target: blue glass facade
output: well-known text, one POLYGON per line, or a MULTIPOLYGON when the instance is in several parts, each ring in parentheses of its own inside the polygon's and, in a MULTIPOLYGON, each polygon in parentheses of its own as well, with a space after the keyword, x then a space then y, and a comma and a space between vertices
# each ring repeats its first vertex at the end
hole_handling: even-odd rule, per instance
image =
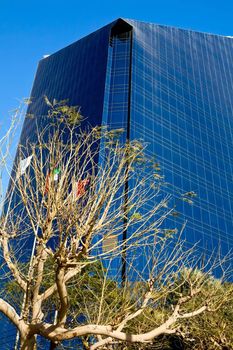
MULTIPOLYGON (((27 111, 36 115, 38 119, 46 113, 47 107, 43 100, 45 95, 50 99, 68 99, 70 104, 81 106, 83 114, 91 124, 108 124, 114 127, 124 127, 131 139, 142 139, 148 143, 148 154, 157 156, 167 181, 181 193, 193 190, 198 195, 192 207, 180 202, 177 209, 182 212, 187 219, 186 238, 189 243, 200 242, 201 246, 210 252, 220 244, 224 254, 233 246, 232 227, 232 160, 233 88, 233 42, 232 38, 180 29, 130 20, 118 20, 108 25, 73 44, 40 61, 31 95, 33 102, 27 111)), ((33 134, 33 119, 26 118, 21 137, 21 143, 33 134)))
MULTIPOLYGON (((136 21, 120 19, 110 24, 41 61, 39 65, 31 95, 33 103, 29 107, 28 113, 36 116, 38 121, 46 113, 47 107, 43 100, 45 95, 50 99, 56 98, 58 100, 68 99, 71 105, 80 105, 88 123, 95 124, 108 124, 115 128, 124 127, 127 136, 131 139, 142 139, 148 144, 147 155, 156 155, 166 180, 171 185, 169 191, 175 195, 193 191, 198 195, 191 207, 182 201, 177 202, 177 210, 182 213, 182 217, 172 218, 179 227, 186 218, 187 223, 184 235, 189 244, 197 243, 209 255, 220 245, 223 255, 233 248, 232 206, 233 190, 233 133, 233 39, 226 37, 136 21)), ((21 137, 22 144, 29 138, 34 136, 34 119, 26 118, 21 137)))
POLYGON ((108 103, 103 120, 107 120, 113 127, 125 126, 130 139, 142 139, 148 144, 147 153, 151 156, 156 155, 167 182, 171 184, 169 191, 175 196, 192 190, 198 195, 191 207, 184 201, 176 201, 177 209, 182 215, 172 220, 171 225, 181 226, 185 218, 187 222, 184 237, 189 245, 196 243, 209 255, 220 246, 222 254, 226 254, 233 247, 232 224, 232 192, 233 188, 232 177, 232 140, 233 112, 232 108, 233 74, 233 42, 232 38, 129 20, 126 21, 132 26, 129 38, 124 43, 116 36, 113 41, 114 46, 109 48, 111 54, 108 60, 107 80, 111 98, 106 94, 108 103))
POLYGON ((232 205, 232 165, 233 145, 232 141, 233 119, 232 97, 233 85, 233 42, 231 38, 145 23, 129 21, 133 27, 132 80, 131 118, 131 138, 142 138, 149 143, 148 152, 157 155, 166 179, 170 183, 182 193, 193 190, 198 195, 192 206, 187 206, 185 202, 180 202, 178 210, 182 212, 187 220, 185 234, 187 242, 192 243, 197 242, 209 254, 220 245, 223 255, 233 247, 232 205))
POLYGON ((109 32, 112 25, 108 25, 52 55, 40 61, 38 67, 31 95, 32 102, 29 106, 28 112, 29 118, 25 119, 20 142, 24 143, 27 138, 33 136, 35 131, 34 126, 35 121, 30 116, 32 113, 36 118, 37 123, 42 123, 41 128, 46 120, 42 117, 46 114, 48 107, 45 102, 45 95, 51 102, 54 98, 59 101, 66 99, 69 101, 70 105, 81 106, 81 112, 88 120, 89 124, 101 124, 102 119, 104 95, 106 70, 108 55, 109 32))

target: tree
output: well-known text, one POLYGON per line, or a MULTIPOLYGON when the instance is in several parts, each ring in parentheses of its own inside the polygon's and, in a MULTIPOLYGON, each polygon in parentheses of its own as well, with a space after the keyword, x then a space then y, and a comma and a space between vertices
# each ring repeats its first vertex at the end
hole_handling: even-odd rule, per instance
MULTIPOLYGON (((223 291, 220 279, 214 289, 208 287, 213 281, 211 274, 214 269, 222 266, 221 260, 203 262, 195 256, 194 248, 186 248, 175 227, 167 226, 166 220, 177 214, 169 202, 171 197, 161 190, 162 182, 158 164, 145 156, 145 146, 139 141, 124 141, 124 130, 110 130, 106 127, 84 127, 79 109, 60 103, 47 101, 49 108, 45 126, 37 128, 36 137, 19 146, 9 192, 1 220, 1 247, 3 259, 13 282, 6 281, 6 289, 16 283, 19 295, 18 301, 3 296, 0 300, 0 311, 19 329, 21 350, 37 349, 37 334, 52 342, 54 347, 60 342, 75 338, 82 339, 82 345, 93 350, 106 347, 110 348, 114 344, 149 344, 161 335, 180 334, 183 321, 220 307, 233 295, 231 288, 219 299, 219 290, 223 291)), ((192 203, 193 192, 187 192, 182 198, 192 203)), ((32 118, 36 129, 38 120, 32 118)))

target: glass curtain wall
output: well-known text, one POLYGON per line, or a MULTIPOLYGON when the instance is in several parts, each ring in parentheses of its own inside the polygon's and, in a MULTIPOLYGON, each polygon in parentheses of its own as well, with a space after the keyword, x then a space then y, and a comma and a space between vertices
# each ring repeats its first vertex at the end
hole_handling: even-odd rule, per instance
POLYGON ((231 38, 135 21, 128 20, 133 26, 134 35, 133 40, 131 133, 132 137, 144 139, 148 144, 148 154, 156 154, 167 182, 171 184, 169 191, 178 197, 189 191, 194 191, 197 195, 191 206, 183 201, 177 201, 177 210, 182 213, 182 217, 175 219, 180 224, 187 219, 184 237, 191 244, 198 242, 199 246, 209 255, 220 246, 222 254, 226 254, 233 245, 232 228, 232 196, 233 184, 232 180, 233 150, 232 136, 233 122, 233 58, 233 42, 231 38))

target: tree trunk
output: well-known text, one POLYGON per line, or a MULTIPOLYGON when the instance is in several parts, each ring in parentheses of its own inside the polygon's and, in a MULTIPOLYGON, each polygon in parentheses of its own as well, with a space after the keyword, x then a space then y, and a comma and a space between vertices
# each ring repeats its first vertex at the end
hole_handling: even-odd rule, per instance
POLYGON ((22 337, 21 336, 20 346, 20 350, 36 350, 37 348, 36 340, 36 336, 34 335, 30 335, 32 336, 22 337))

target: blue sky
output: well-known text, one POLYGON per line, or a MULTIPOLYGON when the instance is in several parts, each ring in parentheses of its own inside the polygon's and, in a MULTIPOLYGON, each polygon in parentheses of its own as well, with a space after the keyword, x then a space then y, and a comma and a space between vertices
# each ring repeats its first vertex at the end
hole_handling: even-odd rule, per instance
POLYGON ((201 31, 210 32, 225 35, 233 35, 233 0, 192 0, 119 0, 115 1, 109 0, 100 1, 81 0, 46 0, 0 0, 0 77, 1 81, 0 88, 0 136, 4 133, 9 123, 9 111, 16 107, 23 97, 29 97, 38 62, 44 54, 50 54, 117 18, 122 17, 175 26, 201 31))

